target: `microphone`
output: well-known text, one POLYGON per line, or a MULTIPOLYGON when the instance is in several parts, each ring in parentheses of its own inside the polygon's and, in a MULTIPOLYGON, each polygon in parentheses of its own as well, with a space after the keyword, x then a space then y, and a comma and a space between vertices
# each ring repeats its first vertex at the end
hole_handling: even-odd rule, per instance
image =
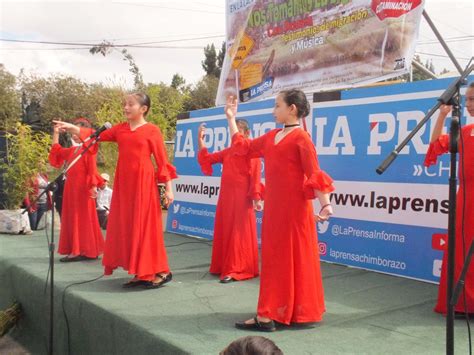
POLYGON ((112 126, 110 122, 106 122, 106 123, 94 132, 88 137, 83 141, 83 144, 87 142, 92 139, 96 138, 97 137, 104 131, 111 128, 112 126))

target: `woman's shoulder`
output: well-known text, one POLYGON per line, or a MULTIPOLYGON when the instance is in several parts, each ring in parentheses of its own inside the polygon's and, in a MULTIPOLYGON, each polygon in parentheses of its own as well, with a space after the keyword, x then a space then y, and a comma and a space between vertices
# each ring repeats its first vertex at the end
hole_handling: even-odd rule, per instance
POLYGON ((144 126, 145 129, 151 132, 156 133, 158 132, 161 133, 161 130, 159 126, 153 123, 149 122, 147 122, 144 126))
POLYGON ((296 130, 295 137, 300 140, 305 142, 309 142, 312 143, 312 140, 310 134, 305 130, 301 128, 296 130))

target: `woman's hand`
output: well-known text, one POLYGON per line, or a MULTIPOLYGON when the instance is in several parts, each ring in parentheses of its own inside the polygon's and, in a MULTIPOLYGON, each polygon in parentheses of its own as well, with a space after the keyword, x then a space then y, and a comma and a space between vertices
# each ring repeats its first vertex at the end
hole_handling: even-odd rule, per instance
POLYGON ((206 123, 203 123, 199 126, 198 131, 198 146, 199 150, 203 149, 204 147, 204 138, 205 132, 204 134, 206 127, 206 123))
POLYGON ((166 207, 169 207, 170 205, 174 200, 174 194, 172 190, 173 189, 170 189, 166 188, 165 193, 165 197, 166 203, 165 201, 166 207))
POLYGON ((90 190, 90 196, 92 199, 96 199, 97 197, 97 187, 92 187, 90 190))
POLYGON ((58 120, 53 120, 54 125, 55 123, 54 130, 58 129, 57 130, 61 133, 66 132, 72 133, 70 134, 75 134, 79 136, 80 132, 80 128, 70 123, 58 120))
POLYGON ((253 206, 256 211, 262 211, 264 206, 263 204, 263 200, 253 200, 253 206))
POLYGON ((323 206, 322 207, 320 211, 315 217, 315 218, 317 222, 321 222, 329 220, 330 216, 334 215, 333 214, 333 210, 332 205, 328 204, 327 204, 323 206))
POLYGON ((237 97, 233 95, 229 95, 226 100, 225 111, 226 116, 228 120, 235 120, 235 116, 236 118, 238 104, 237 97))
POLYGON ((452 106, 451 105, 447 105, 443 104, 444 105, 441 105, 439 109, 440 111, 440 115, 444 116, 445 117, 451 112, 452 108, 452 106))

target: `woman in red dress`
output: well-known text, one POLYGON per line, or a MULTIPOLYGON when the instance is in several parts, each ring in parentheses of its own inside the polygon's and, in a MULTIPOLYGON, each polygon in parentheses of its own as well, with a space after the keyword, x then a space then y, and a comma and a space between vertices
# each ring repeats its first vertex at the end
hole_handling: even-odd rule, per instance
POLYGON ((315 220, 327 220, 333 212, 329 200, 329 192, 333 191, 332 179, 319 168, 316 152, 309 134, 299 127, 299 119, 305 117, 310 111, 310 106, 303 92, 295 90, 281 92, 277 97, 273 114, 277 123, 284 124, 284 128, 273 130, 260 137, 250 141, 246 140, 238 133, 235 118, 237 110, 237 99, 229 96, 225 110, 232 137, 232 145, 239 153, 252 157, 263 157, 265 161, 265 205, 262 229, 262 261, 260 279, 260 291, 256 316, 244 322, 235 323, 237 328, 264 331, 275 331, 275 321, 283 324, 317 322, 321 321, 325 310, 322 279, 320 267, 315 220), (318 216, 314 216, 312 201, 317 196, 322 206, 318 216))
MULTIPOLYGON (((121 267, 134 277, 122 286, 126 288, 140 286, 151 289, 159 287, 172 280, 164 244, 161 211, 157 183, 165 183, 168 203, 172 202, 174 198, 170 179, 177 178, 176 170, 168 161, 163 139, 160 128, 144 120, 151 104, 148 95, 136 93, 126 96, 124 110, 127 121, 116 125, 100 134, 100 141, 118 142, 119 153, 114 182, 114 192, 112 198, 104 251, 103 263, 106 275, 112 274, 114 269, 121 267), (154 159, 157 167, 155 171, 151 155, 154 159)), ((60 127, 74 133, 79 133, 75 127, 61 122, 56 122, 60 127)))
MULTIPOLYGON (((474 163, 474 123, 462 127, 459 145, 459 189, 457 195, 456 209, 455 244, 455 283, 459 279, 469 248, 474 239, 474 163)), ((426 167, 437 163, 437 156, 449 152, 449 135, 441 134, 447 116, 453 107, 443 104, 440 108, 440 112, 432 134, 430 145, 424 163, 426 167)), ((472 260, 465 279, 465 299, 462 293, 455 307, 456 316, 462 317, 466 312, 474 315, 474 262, 472 260)), ((443 257, 437 303, 434 309, 437 313, 447 314, 447 275, 447 257, 446 252, 443 257)), ((466 92, 466 108, 470 115, 474 117, 474 83, 471 83, 466 92)))
MULTIPOLYGON (((204 125, 199 128, 198 137, 199 150, 198 161, 204 174, 212 176, 212 165, 219 163, 223 165, 219 196, 216 211, 210 273, 219 274, 221 283, 226 283, 248 279, 258 276, 258 248, 256 230, 256 218, 253 209, 258 209, 262 199, 262 186, 260 182, 261 170, 261 164, 260 159, 248 159, 244 156, 237 155, 231 147, 218 152, 211 153, 205 148, 203 139, 204 125)), ((237 125, 241 134, 247 139, 250 131, 247 121, 243 120, 237 120, 237 125)))
MULTIPOLYGON (((97 191, 97 186, 102 183, 96 168, 96 159, 97 147, 94 146, 86 153, 67 171, 63 195, 63 203, 58 253, 67 256, 60 259, 61 262, 70 262, 91 259, 96 259, 102 254, 104 243, 97 216, 95 202, 97 191)), ((65 164, 70 164, 80 153, 82 149, 78 146, 73 146, 69 148, 63 148, 59 143, 59 128, 56 124, 53 134, 53 144, 49 156, 49 162, 53 167, 60 168, 65 164)), ((90 123, 84 118, 80 118, 74 121, 77 126, 71 125, 78 131, 80 126, 85 127, 90 127, 90 123)), ((73 134, 72 139, 77 145, 82 141, 77 134, 73 134)))

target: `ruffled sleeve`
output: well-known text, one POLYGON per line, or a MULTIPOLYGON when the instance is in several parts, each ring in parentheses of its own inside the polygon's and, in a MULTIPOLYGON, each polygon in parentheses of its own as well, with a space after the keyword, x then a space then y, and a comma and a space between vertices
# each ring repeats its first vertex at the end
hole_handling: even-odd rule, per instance
POLYGON ((173 165, 168 162, 168 160, 163 138, 160 130, 156 125, 151 125, 152 131, 149 140, 150 145, 153 156, 157 165, 157 168, 155 172, 155 179, 157 183, 165 183, 169 181, 178 177, 176 169, 173 165))
POLYGON ((301 137, 303 138, 298 141, 298 146, 300 158, 305 176, 305 179, 303 183, 303 188, 304 194, 307 199, 312 199, 316 198, 315 190, 327 193, 334 191, 333 180, 327 173, 320 169, 315 148, 309 136, 305 131, 301 136, 301 137))
POLYGON ((448 152, 449 150, 449 135, 445 134, 446 135, 442 135, 434 142, 430 143, 428 150, 425 157, 424 164, 426 167, 436 164, 438 156, 439 156, 448 152))
POLYGON ((165 183, 170 180, 178 178, 177 171, 176 169, 173 165, 166 161, 166 163, 162 164, 161 165, 157 170, 156 175, 156 179, 157 183, 165 183))
POLYGON ((50 165, 56 168, 61 168, 67 158, 67 149, 56 143, 52 145, 48 158, 50 165))
POLYGON ((264 193, 265 187, 261 180, 261 161, 258 157, 250 160, 250 182, 249 186, 248 197, 253 200, 264 200, 264 193))
POLYGON ((314 190, 322 191, 320 192, 326 193, 334 191, 335 189, 333 185, 333 181, 331 177, 327 173, 322 170, 318 170, 310 175, 305 181, 303 185, 305 197, 308 199, 312 199, 316 198, 314 190))
POLYGON ((96 154, 93 152, 88 151, 91 153, 84 155, 82 159, 84 159, 87 167, 87 172, 86 181, 88 189, 94 188, 95 187, 99 187, 104 185, 104 181, 103 179, 99 174, 97 168, 96 158, 96 154))
POLYGON ((212 153, 208 152, 207 148, 202 148, 198 153, 198 162, 201 168, 202 173, 209 176, 213 175, 213 170, 212 165, 216 163, 223 163, 224 157, 227 152, 228 152, 228 148, 218 152, 212 153))

